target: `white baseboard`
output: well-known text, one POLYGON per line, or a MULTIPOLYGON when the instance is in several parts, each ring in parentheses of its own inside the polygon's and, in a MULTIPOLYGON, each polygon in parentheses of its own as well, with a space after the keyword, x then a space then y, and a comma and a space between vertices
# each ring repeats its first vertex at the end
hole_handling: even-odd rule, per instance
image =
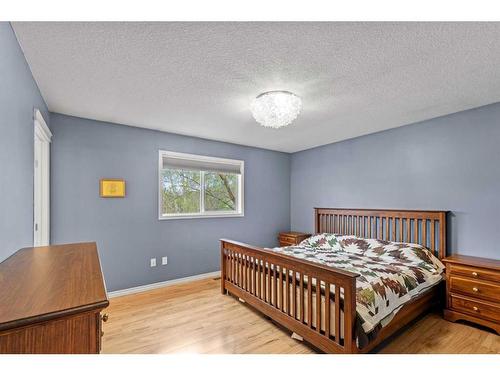
POLYGON ((183 283, 198 280, 209 278, 220 277, 220 271, 215 271, 213 272, 205 273, 177 279, 169 280, 161 282, 125 289, 109 292, 107 294, 108 298, 112 298, 126 295, 138 293, 150 290, 164 287, 183 283))

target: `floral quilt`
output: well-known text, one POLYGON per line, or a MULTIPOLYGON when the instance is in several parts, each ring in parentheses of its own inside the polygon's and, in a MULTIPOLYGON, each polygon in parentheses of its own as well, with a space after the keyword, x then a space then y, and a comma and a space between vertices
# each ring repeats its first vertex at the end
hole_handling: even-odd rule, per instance
POLYGON ((332 241, 331 234, 322 234, 321 236, 329 236, 322 240, 318 238, 303 241, 300 245, 273 249, 274 251, 356 273, 360 275, 356 281, 357 318, 363 330, 367 334, 377 328, 385 326, 406 302, 441 281, 444 268, 443 264, 426 248, 417 244, 391 242, 374 239, 366 239, 353 236, 335 236, 336 240, 332 241))

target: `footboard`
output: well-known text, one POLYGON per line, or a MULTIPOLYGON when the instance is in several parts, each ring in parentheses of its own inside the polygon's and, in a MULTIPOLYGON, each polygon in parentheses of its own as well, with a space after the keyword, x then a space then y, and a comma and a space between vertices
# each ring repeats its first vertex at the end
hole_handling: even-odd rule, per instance
POLYGON ((327 353, 352 353, 357 351, 354 335, 354 328, 356 312, 356 280, 357 274, 311 262, 260 248, 229 240, 221 240, 221 293, 228 292, 236 296, 277 322, 299 335, 309 342, 327 353))

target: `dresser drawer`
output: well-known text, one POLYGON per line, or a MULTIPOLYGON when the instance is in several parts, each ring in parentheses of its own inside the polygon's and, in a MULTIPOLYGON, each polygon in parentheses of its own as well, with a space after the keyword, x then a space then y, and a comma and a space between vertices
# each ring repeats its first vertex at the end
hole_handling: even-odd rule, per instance
POLYGON ((500 283, 500 272, 473 267, 469 267, 464 265, 460 265, 450 264, 450 273, 453 277, 453 275, 464 276, 480 280, 496 282, 500 283))
POLYGON ((464 294, 472 296, 476 298, 490 300, 494 302, 500 302, 500 284, 497 284, 489 282, 481 281, 473 279, 451 276, 449 280, 450 284, 450 291, 453 293, 464 294))
POLYGON ((500 321, 500 305, 492 304, 471 299, 466 298, 459 296, 451 295, 451 306, 454 310, 463 312, 476 317, 487 319, 495 321, 500 321))

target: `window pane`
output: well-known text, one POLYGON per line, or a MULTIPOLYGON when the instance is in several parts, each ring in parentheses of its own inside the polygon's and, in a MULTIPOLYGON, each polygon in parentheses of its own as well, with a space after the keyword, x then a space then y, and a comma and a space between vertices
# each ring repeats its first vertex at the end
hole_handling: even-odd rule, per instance
POLYGON ((200 172, 176 169, 163 169, 161 174, 162 178, 161 182, 162 186, 162 214, 179 214, 200 213, 200 172))
POLYGON ((210 172, 204 172, 204 188, 205 194, 204 198, 205 204, 205 211, 238 211, 238 183, 239 179, 237 174, 210 172))

